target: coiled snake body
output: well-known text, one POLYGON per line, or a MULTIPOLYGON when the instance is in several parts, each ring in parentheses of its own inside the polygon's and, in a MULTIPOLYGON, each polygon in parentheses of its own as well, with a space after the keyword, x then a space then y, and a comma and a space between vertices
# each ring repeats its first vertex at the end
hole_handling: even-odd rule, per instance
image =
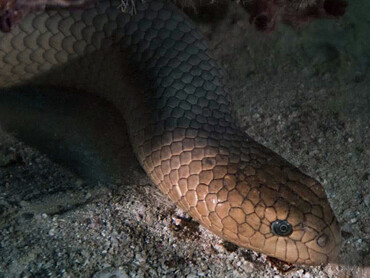
POLYGON ((137 13, 131 17, 117 9, 120 1, 100 1, 93 7, 78 11, 59 10, 28 15, 22 23, 10 32, 0 36, 0 87, 8 87, 16 85, 55 85, 91 91, 113 102, 123 114, 127 123, 131 142, 138 160, 156 185, 182 209, 214 233, 238 245, 290 262, 302 264, 321 264, 335 258, 339 252, 341 239, 337 221, 331 209, 322 186, 315 180, 305 175, 278 155, 249 138, 236 124, 231 111, 228 96, 223 84, 222 72, 209 51, 206 43, 190 21, 172 5, 154 1, 144 4, 137 3, 137 13))

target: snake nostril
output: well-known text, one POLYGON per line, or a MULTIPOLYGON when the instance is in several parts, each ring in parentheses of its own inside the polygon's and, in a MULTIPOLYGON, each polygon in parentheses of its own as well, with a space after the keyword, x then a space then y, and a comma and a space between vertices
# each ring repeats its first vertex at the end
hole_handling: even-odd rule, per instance
POLYGON ((271 225, 271 232, 276 235, 281 236, 289 236, 293 231, 291 224, 284 220, 276 220, 278 221, 274 221, 271 225))
POLYGON ((328 235, 325 234, 321 235, 319 238, 318 236, 317 243, 320 247, 324 247, 328 244, 329 240, 329 239, 328 235))

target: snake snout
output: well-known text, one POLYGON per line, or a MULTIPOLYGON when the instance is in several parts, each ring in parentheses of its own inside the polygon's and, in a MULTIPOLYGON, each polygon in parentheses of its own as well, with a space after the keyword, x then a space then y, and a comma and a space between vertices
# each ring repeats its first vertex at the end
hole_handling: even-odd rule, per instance
POLYGON ((335 261, 340 251, 341 242, 339 238, 334 235, 331 231, 325 231, 317 236, 317 238, 311 242, 307 242, 306 245, 308 248, 310 254, 310 258, 311 264, 317 265, 335 261))
POLYGON ((322 219, 315 218, 315 216, 308 214, 305 215, 305 221, 303 222, 304 228, 303 226, 304 236, 300 240, 300 244, 304 244, 308 252, 309 257, 307 260, 310 264, 317 265, 323 264, 335 261, 339 253, 341 245, 341 235, 339 225, 332 211, 324 209, 324 214, 322 219))

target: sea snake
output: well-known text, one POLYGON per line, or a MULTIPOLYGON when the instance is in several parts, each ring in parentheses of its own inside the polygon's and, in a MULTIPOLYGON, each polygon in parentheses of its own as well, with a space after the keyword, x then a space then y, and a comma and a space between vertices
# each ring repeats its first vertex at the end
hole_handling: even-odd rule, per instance
POLYGON ((338 255, 341 243, 340 229, 321 184, 301 172, 278 155, 255 141, 239 128, 231 109, 228 94, 223 83, 223 73, 207 47, 207 43, 193 23, 174 5, 159 1, 137 2, 135 15, 124 14, 119 10, 120 1, 109 1, 103 0, 91 7, 78 10, 60 9, 28 14, 21 23, 9 32, 0 34, 0 87, 49 85, 88 91, 112 102, 122 114, 127 124, 130 140, 138 160, 153 182, 180 208, 201 224, 220 237, 241 246, 292 263, 313 265, 327 263, 338 255))

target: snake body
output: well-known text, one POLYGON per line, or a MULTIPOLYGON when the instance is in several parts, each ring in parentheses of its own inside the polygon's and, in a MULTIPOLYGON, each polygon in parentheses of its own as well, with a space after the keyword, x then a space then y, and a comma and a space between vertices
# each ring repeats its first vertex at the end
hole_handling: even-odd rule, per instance
POLYGON ((137 3, 137 13, 131 17, 117 9, 120 1, 99 1, 95 6, 78 11, 58 10, 30 14, 12 32, 0 35, 0 87, 43 85, 53 85, 83 89, 102 96, 115 104, 122 113, 127 123, 131 143, 139 161, 152 180, 179 207, 204 226, 219 236, 240 246, 255 250, 288 262, 303 264, 322 264, 334 259, 339 252, 341 239, 338 223, 331 209, 324 190, 318 182, 302 173, 275 153, 254 141, 239 128, 234 119, 227 92, 223 84, 223 74, 209 50, 205 41, 190 20, 172 5, 154 1, 145 4, 137 3))

